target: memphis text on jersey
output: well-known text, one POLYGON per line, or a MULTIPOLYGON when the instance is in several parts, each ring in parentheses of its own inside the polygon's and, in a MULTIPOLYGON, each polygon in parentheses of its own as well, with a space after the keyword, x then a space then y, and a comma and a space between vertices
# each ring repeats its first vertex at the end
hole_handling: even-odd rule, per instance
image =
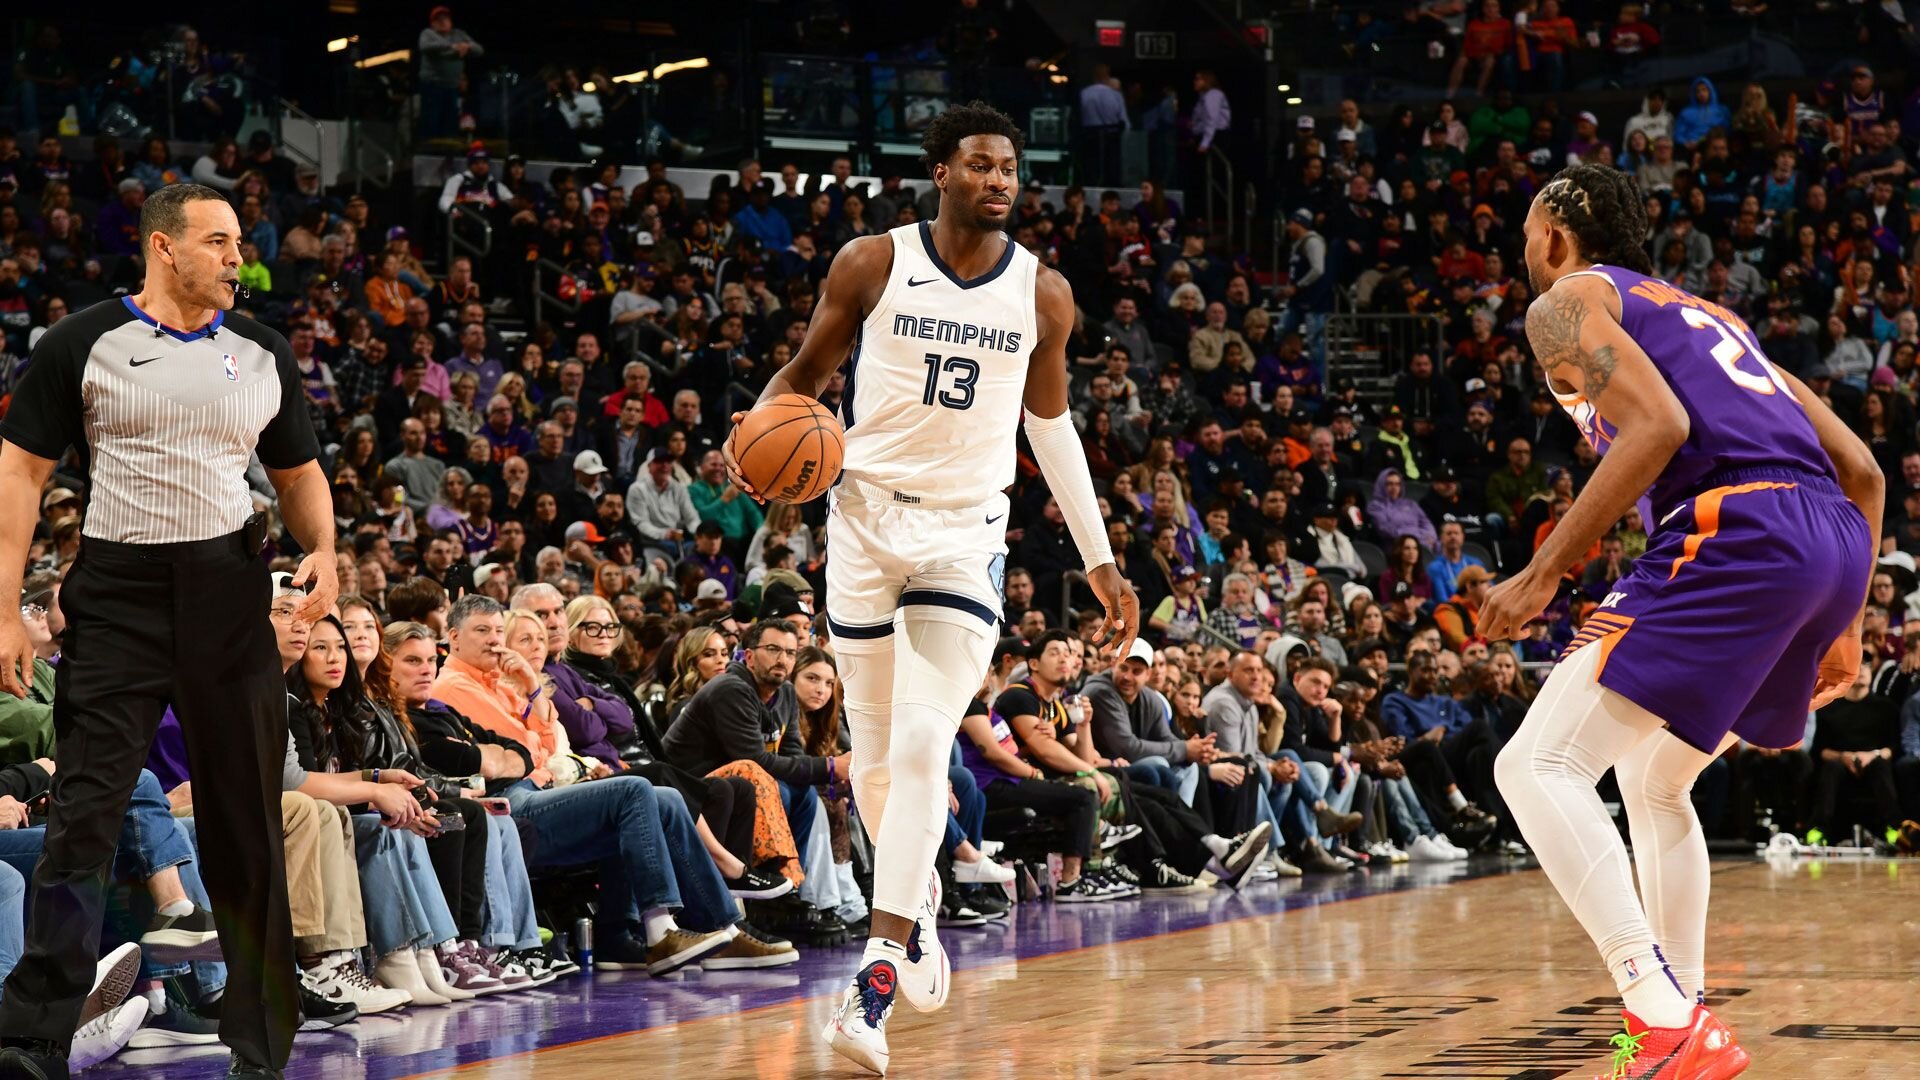
POLYGON ((893 332, 896 336, 976 347, 984 350, 1014 353, 1020 352, 1022 333, 945 319, 897 313, 893 317, 893 332))

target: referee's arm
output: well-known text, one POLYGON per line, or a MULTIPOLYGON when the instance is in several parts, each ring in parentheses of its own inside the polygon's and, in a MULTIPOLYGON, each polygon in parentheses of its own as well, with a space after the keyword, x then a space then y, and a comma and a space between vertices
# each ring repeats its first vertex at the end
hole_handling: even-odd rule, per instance
POLYGON ((15 602, 20 595, 34 524, 38 519, 38 497, 57 461, 34 454, 11 442, 0 442, 0 608, 6 609, 0 615, 0 690, 24 699, 31 685, 34 653, 15 602))

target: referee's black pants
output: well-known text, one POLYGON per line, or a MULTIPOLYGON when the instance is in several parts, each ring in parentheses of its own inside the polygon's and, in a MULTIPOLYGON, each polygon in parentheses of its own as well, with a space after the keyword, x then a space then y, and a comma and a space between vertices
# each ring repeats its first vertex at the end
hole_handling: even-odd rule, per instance
POLYGON ((287 696, 269 617, 270 585, 267 569, 236 534, 214 540, 167 545, 129 545, 86 539, 60 596, 67 623, 54 703, 57 766, 43 853, 34 872, 28 944, 0 1000, 0 1036, 69 1044, 94 975, 109 873, 122 819, 165 706, 171 703, 181 722, 189 757, 204 882, 210 894, 229 980, 220 1009, 221 1039, 247 1061, 282 1068, 288 1058, 300 1008, 282 848, 281 781, 287 734, 287 696))

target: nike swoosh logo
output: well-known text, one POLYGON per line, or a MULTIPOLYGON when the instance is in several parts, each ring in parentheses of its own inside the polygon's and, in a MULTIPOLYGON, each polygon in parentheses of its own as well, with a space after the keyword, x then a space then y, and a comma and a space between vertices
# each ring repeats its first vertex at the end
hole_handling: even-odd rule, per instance
POLYGON ((1003 515, 991 516, 986 519, 986 524, 993 524, 1005 516, 1003 515))
POLYGON ((932 279, 916 280, 910 276, 907 283, 908 287, 916 287, 935 281, 939 279, 932 279))
POLYGON ((1667 1064, 1675 1059, 1688 1044, 1682 1042, 1649 1069, 1638 1075, 1649 1078, 1658 1077, 1667 1064))
POLYGON ((143 360, 137 360, 130 358, 130 367, 136 368, 155 361, 162 357, 154 357, 143 360))

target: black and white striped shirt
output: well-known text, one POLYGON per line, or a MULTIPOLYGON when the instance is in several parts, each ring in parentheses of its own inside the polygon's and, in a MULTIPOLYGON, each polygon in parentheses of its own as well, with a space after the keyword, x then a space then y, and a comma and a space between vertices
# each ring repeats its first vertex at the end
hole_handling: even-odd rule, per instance
POLYGON ((271 469, 294 468, 318 457, 317 439, 305 407, 302 383, 288 344, 283 335, 247 317, 220 312, 209 325, 189 333, 161 325, 127 298, 100 302, 55 324, 38 343, 0 428, 0 438, 40 457, 59 460, 69 446, 78 446, 91 477, 82 535, 117 542, 147 544, 203 540, 240 530, 254 508, 245 474, 253 452, 271 469))

